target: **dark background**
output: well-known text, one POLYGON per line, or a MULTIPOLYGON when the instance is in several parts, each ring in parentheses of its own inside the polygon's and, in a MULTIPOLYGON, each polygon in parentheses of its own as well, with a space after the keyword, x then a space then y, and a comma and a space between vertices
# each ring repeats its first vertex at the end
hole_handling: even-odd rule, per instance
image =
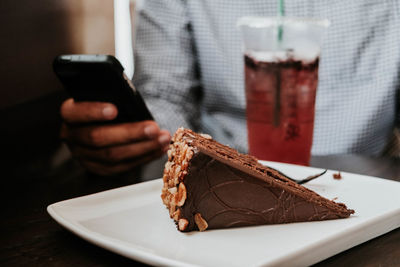
POLYGON ((35 172, 42 172, 65 158, 67 151, 60 149, 60 142, 58 137, 60 121, 59 108, 62 101, 66 98, 66 94, 52 71, 52 60, 56 55, 70 53, 94 53, 114 54, 113 1, 107 0, 42 0, 38 1, 26 0, 1 0, 0 5, 0 56, 1 60, 0 69, 1 84, 0 95, 0 111, 1 131, 0 146, 4 156, 2 162, 2 170, 9 174, 8 179, 19 176, 25 172, 27 176, 35 172), (54 159, 53 155, 58 155, 58 159, 54 159))

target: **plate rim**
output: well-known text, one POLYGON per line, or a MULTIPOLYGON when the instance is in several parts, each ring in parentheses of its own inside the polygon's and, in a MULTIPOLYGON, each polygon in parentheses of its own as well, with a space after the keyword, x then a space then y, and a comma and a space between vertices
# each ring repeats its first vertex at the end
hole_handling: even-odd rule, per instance
MULTIPOLYGON (((139 183, 103 191, 92 194, 82 196, 60 201, 47 206, 47 211, 54 220, 64 228, 90 243, 131 259, 151 265, 188 266, 199 266, 180 260, 176 260, 140 249, 125 241, 116 239, 88 229, 78 223, 75 219, 65 218, 61 212, 57 211, 57 208, 62 208, 63 204, 69 203, 81 200, 86 200, 101 195, 107 195, 133 188, 154 186, 157 184, 162 185, 162 178, 156 179, 139 183)), ((366 227, 372 229, 376 227, 378 222, 391 225, 384 231, 379 231, 376 233, 372 231, 368 231, 368 235, 359 233, 350 245, 343 247, 341 242, 336 242, 336 249, 327 256, 320 257, 312 262, 308 261, 306 265, 316 263, 333 256, 339 253, 400 227, 400 220, 396 220, 400 215, 400 205, 399 208, 386 213, 383 215, 368 221, 353 226, 341 232, 326 239, 315 242, 292 253, 269 262, 261 261, 256 263, 256 265, 278 266, 288 259, 291 260, 299 254, 304 254, 304 252, 327 243, 331 244, 335 240, 341 240, 350 233, 357 232, 366 227), (392 216, 398 212, 399 216, 392 216), (392 217, 392 221, 387 219, 392 217)), ((318 170, 322 168, 311 167, 284 163, 264 161, 263 163, 276 163, 280 165, 318 170)), ((372 176, 346 172, 341 172, 343 175, 348 174, 376 179, 380 179, 389 182, 400 183, 400 182, 372 176)), ((317 254, 327 254, 321 250, 317 254)), ((308 257, 302 257, 302 261, 306 261, 308 257)), ((338 172, 335 170, 327 169, 330 172, 338 172)))
POLYGON ((123 245, 125 241, 118 240, 118 242, 113 241, 116 239, 107 236, 101 237, 101 234, 90 230, 80 225, 74 220, 69 220, 57 211, 57 207, 58 207, 73 200, 76 201, 93 197, 96 195, 100 195, 114 191, 114 192, 144 184, 148 185, 152 183, 160 183, 161 178, 158 179, 112 189, 87 195, 56 202, 47 206, 47 211, 49 214, 59 225, 88 242, 118 254, 150 265, 163 264, 170 266, 199 266, 179 261, 178 261, 164 257, 148 252, 137 249, 132 250, 123 245))

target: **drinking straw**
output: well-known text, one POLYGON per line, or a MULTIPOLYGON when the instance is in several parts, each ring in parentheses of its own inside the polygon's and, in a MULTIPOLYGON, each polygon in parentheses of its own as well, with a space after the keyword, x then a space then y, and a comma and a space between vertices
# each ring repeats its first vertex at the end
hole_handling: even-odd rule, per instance
POLYGON ((285 13, 284 6, 284 0, 278 0, 278 17, 279 21, 278 32, 278 38, 279 44, 282 40, 283 32, 283 26, 281 22, 281 18, 284 17, 285 13))
MULTIPOLYGON (((276 91, 275 98, 274 119, 274 126, 278 127, 280 123, 280 113, 281 105, 280 101, 281 89, 281 77, 279 67, 276 71, 276 91)), ((278 0, 278 37, 277 35, 278 41, 278 47, 280 47, 280 49, 282 45, 283 31, 283 27, 281 18, 284 16, 284 0, 278 0)))

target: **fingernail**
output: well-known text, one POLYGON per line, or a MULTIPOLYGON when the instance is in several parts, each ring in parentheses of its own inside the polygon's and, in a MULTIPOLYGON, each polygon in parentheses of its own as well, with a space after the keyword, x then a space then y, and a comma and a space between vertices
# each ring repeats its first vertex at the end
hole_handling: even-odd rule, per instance
POLYGON ((168 145, 170 142, 170 136, 166 134, 162 135, 161 135, 158 140, 161 145, 164 146, 168 145))
POLYGON ((158 134, 158 128, 154 125, 149 125, 145 127, 144 131, 147 137, 152 138, 156 137, 158 134))
POLYGON ((103 108, 102 112, 105 117, 108 118, 113 118, 115 115, 115 109, 113 107, 109 106, 108 106, 104 108, 103 108))

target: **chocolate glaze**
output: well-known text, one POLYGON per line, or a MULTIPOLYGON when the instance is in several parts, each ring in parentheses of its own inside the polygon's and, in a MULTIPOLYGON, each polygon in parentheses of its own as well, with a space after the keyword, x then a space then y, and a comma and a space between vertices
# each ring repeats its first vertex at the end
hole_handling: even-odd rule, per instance
POLYGON ((253 225, 272 224, 324 220, 348 217, 350 213, 344 210, 343 211, 331 209, 300 197, 286 190, 276 183, 268 183, 250 174, 228 165, 201 152, 195 154, 189 166, 188 175, 184 178, 188 196, 186 202, 182 208, 183 216, 190 222, 186 231, 196 230, 197 226, 194 222, 194 214, 200 213, 208 224, 208 229, 247 226, 253 225))

